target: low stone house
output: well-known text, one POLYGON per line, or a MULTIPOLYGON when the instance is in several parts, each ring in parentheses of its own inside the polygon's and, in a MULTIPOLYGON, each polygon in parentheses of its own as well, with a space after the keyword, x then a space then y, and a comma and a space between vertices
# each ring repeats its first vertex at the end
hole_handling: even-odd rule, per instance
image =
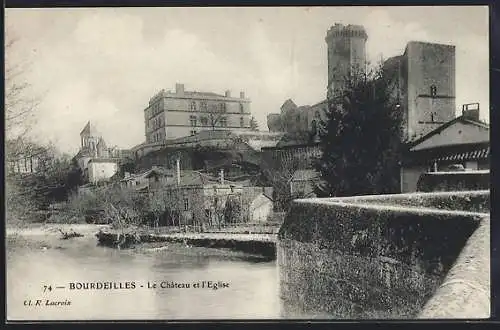
POLYGON ((400 173, 401 189, 402 193, 417 191, 417 183, 421 175, 427 172, 448 171, 450 167, 460 165, 465 171, 484 170, 489 169, 490 157, 489 125, 480 121, 478 112, 464 112, 463 115, 456 118, 442 125, 424 136, 409 144, 407 153, 403 158, 403 162, 400 173))

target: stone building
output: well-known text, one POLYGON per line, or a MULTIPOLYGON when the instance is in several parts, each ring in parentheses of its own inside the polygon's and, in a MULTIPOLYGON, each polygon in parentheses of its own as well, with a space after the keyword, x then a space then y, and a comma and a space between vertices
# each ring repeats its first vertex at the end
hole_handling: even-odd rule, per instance
MULTIPOLYGON (((416 41, 412 41, 407 44, 403 55, 391 57, 383 63, 384 71, 391 81, 393 97, 400 104, 400 110, 404 112, 404 130, 407 140, 411 141, 419 138, 447 122, 455 118, 455 46, 416 41)), ((279 114, 269 114, 267 118, 268 127, 271 132, 281 132, 295 134, 302 132, 308 132, 313 135, 317 133, 318 126, 328 107, 328 100, 342 91, 344 78, 357 68, 364 69, 366 65, 366 54, 365 45, 367 38, 366 32, 362 26, 336 24, 328 30, 326 38, 328 53, 328 72, 327 99, 312 105, 297 106, 291 99, 285 101, 281 107, 279 114)))
POLYGON ((211 129, 220 129, 236 131, 250 131, 251 114, 250 109, 251 100, 246 97, 244 92, 240 92, 239 97, 232 97, 230 91, 226 91, 224 95, 208 92, 186 91, 183 84, 176 84, 175 92, 162 90, 151 98, 144 112, 146 143, 153 143, 196 134, 202 130, 211 129))
POLYGON ((490 166, 490 158, 489 125, 479 120, 479 109, 468 110, 465 105, 462 115, 438 127, 420 138, 415 140, 408 145, 408 153, 404 156, 402 166, 400 170, 401 190, 404 193, 417 191, 417 183, 422 174, 429 172, 444 172, 449 171, 454 168, 460 168, 465 171, 489 170, 490 166))
POLYGON ((333 97, 342 90, 344 86, 345 78, 351 74, 353 70, 364 70, 366 66, 366 43, 368 36, 363 26, 359 25, 349 25, 345 26, 337 23, 329 29, 325 38, 327 44, 328 54, 328 75, 327 98, 333 97))
POLYGON ((80 150, 74 158, 83 172, 86 180, 91 183, 96 183, 109 180, 118 170, 120 161, 127 155, 127 151, 119 149, 115 147, 108 147, 101 134, 98 130, 95 125, 88 121, 80 134, 81 142, 80 150))
POLYGON ((47 164, 48 153, 47 149, 32 143, 20 143, 16 141, 5 141, 5 164, 6 174, 18 174, 35 173, 47 164))
POLYGON ((421 137, 456 117, 455 92, 455 46, 417 41, 412 41, 407 44, 403 55, 392 57, 384 62, 384 69, 388 77, 392 80, 393 92, 393 97, 397 99, 404 114, 404 131, 407 139, 411 141, 421 137))
MULTIPOLYGON (((328 81, 326 92, 327 99, 329 99, 339 94, 344 87, 345 78, 357 70, 364 70, 366 66, 366 43, 368 36, 363 26, 357 25, 343 25, 337 23, 328 30, 326 35, 328 67, 327 71, 328 81)), ((316 133, 319 124, 324 115, 328 105, 326 99, 312 105, 297 106, 293 101, 289 99, 282 104, 280 114, 271 114, 267 116, 268 127, 271 132, 285 132, 289 133, 306 132, 316 133)))

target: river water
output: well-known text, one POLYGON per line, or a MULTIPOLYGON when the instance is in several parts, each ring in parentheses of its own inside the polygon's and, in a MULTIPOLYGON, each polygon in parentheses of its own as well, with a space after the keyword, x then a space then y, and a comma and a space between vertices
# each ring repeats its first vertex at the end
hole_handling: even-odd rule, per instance
POLYGON ((56 232, 35 233, 29 236, 7 236, 7 320, 142 320, 161 319, 165 320, 188 319, 259 319, 280 318, 280 304, 276 261, 266 261, 241 253, 224 250, 193 247, 177 244, 169 244, 161 248, 141 248, 130 250, 118 250, 97 246, 97 241, 93 234, 98 230, 88 229, 84 237, 62 240, 56 232), (71 289, 73 285, 79 287, 78 283, 99 283, 107 289, 71 289), (166 288, 174 283, 189 284, 190 288, 166 288), (209 280, 219 285, 218 289, 214 289, 214 284, 208 285, 209 280), (193 286, 199 282, 199 289, 193 286), (108 289, 110 285, 117 288, 108 289))

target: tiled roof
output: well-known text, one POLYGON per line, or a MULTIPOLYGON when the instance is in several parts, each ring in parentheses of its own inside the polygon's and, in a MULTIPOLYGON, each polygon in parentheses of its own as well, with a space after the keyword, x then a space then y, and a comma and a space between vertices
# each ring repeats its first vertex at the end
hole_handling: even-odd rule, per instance
POLYGON ((94 158, 90 160, 89 159, 89 164, 90 162, 95 163, 117 163, 121 160, 118 158, 94 158))
POLYGON ((210 97, 226 97, 223 95, 211 92, 204 92, 190 91, 186 91, 185 90, 184 95, 188 96, 203 97, 209 96, 210 97))
POLYGON ((442 156, 435 159, 437 161, 459 161, 470 160, 487 159, 490 155, 490 146, 479 149, 470 151, 456 153, 449 155, 442 156))
POLYGON ((294 172, 292 179, 294 181, 306 181, 316 179, 318 176, 317 172, 314 170, 298 170, 294 172))
POLYGON ((414 147, 433 136, 440 133, 441 132, 445 129, 451 126, 457 122, 461 122, 466 124, 478 126, 484 128, 489 129, 489 125, 480 121, 476 121, 465 117, 464 116, 460 116, 440 126, 423 136, 415 140, 410 142, 409 145, 410 148, 414 147))

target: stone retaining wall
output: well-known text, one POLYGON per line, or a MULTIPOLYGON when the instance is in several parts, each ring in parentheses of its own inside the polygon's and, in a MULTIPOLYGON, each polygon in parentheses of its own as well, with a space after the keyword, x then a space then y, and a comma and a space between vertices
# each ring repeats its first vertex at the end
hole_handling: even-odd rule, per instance
MULTIPOLYGON (((283 304, 283 316, 287 317, 300 315, 308 317, 355 319, 415 318, 420 315, 425 305, 434 295, 436 290, 450 272, 467 242, 482 221, 490 216, 486 213, 449 210, 458 207, 479 211, 489 208, 489 192, 469 192, 458 194, 451 193, 369 196, 346 198, 297 200, 293 204, 278 235, 277 258, 280 275, 280 287, 283 304)), ((451 317, 461 317, 460 311, 449 311, 451 317)), ((483 258, 484 250, 477 248, 474 252, 483 258)), ((485 296, 477 297, 483 306, 485 296)), ((478 313, 479 318, 485 313, 478 313)))

